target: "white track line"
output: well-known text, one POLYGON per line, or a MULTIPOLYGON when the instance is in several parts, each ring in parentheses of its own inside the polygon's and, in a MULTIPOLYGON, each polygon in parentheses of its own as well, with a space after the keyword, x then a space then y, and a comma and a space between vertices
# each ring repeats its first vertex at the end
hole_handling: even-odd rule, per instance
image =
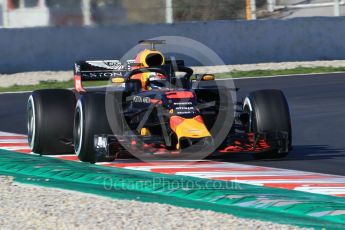
POLYGON ((27 135, 17 134, 13 133, 5 132, 0 131, 0 136, 4 136, 7 137, 5 136, 15 137, 22 136, 20 137, 24 137, 27 135))
POLYGON ((14 143, 12 144, 17 143, 28 143, 27 139, 0 139, 0 143, 14 143))

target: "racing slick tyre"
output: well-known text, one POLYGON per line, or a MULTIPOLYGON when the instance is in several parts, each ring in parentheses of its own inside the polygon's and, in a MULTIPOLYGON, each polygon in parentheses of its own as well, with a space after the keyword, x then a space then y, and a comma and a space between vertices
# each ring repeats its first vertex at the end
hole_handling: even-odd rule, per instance
MULTIPOLYGON (((288 104, 286 99, 282 91, 278 90, 259 90, 250 93, 244 100, 243 104, 243 108, 244 112, 248 112, 250 116, 249 117, 248 132, 257 133, 281 133, 285 134, 287 141, 287 147, 283 150, 280 148, 273 149, 269 151, 258 153, 253 154, 254 159, 273 159, 282 158, 288 155, 288 151, 292 148, 292 134, 290 114, 288 104)), ((275 145, 276 140, 270 140, 268 136, 267 139, 268 143, 275 145)))
POLYGON ((27 102, 27 118, 28 140, 29 145, 32 151, 33 152, 46 155, 60 154, 73 153, 73 147, 71 142, 73 137, 73 122, 75 102, 75 97, 73 92, 69 90, 59 89, 47 89, 45 90, 38 90, 33 92, 30 96, 27 102))
POLYGON ((75 153, 81 161, 93 163, 103 160, 112 160, 116 157, 110 159, 110 158, 105 159, 105 156, 100 156, 94 149, 94 135, 101 134, 112 134, 112 132, 108 122, 105 106, 105 94, 89 93, 91 94, 86 94, 80 97, 77 103, 75 110, 74 122, 73 131, 74 149, 75 153))

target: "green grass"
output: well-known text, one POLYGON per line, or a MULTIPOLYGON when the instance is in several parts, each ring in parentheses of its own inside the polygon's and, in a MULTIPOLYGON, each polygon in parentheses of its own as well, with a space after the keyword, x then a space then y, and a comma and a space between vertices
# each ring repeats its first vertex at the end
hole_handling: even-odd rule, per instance
POLYGON ((234 71, 226 73, 222 73, 216 74, 216 78, 232 78, 251 77, 270 76, 281 75, 302 74, 320 73, 339 72, 345 72, 345 66, 343 67, 297 67, 292 69, 272 70, 263 70, 241 71, 234 71))
MULTIPOLYGON (((71 80, 67 81, 58 81, 52 80, 54 81, 40 81, 40 83, 35 85, 15 85, 8 87, 0 87, 0 92, 6 92, 27 91, 31 91, 41 89, 47 89, 51 88, 60 89, 73 88, 74 86, 74 82, 72 78, 71 80)), ((109 83, 106 81, 95 81, 93 82, 83 82, 83 87, 102 86, 106 85, 109 83)))
MULTIPOLYGON (((217 78, 233 78, 250 77, 271 76, 280 75, 303 74, 319 73, 340 72, 345 72, 345 66, 343 67, 297 67, 292 69, 274 70, 263 70, 241 71, 231 71, 233 72, 215 74, 217 78)), ((56 81, 42 81, 36 85, 15 85, 8 87, 0 87, 0 92, 4 92, 27 91, 31 91, 40 89, 55 88, 73 88, 73 79, 72 80, 60 82, 56 81)), ((84 87, 99 86, 107 85, 109 83, 106 81, 96 81, 94 82, 83 82, 84 87)))

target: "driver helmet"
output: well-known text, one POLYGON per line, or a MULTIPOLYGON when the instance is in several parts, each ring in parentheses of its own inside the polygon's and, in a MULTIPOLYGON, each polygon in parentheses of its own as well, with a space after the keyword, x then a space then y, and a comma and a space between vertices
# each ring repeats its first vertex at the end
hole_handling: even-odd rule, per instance
POLYGON ((147 84, 148 89, 162 89, 167 87, 166 84, 167 86, 166 76, 163 75, 159 73, 154 73, 150 75, 148 79, 147 84))

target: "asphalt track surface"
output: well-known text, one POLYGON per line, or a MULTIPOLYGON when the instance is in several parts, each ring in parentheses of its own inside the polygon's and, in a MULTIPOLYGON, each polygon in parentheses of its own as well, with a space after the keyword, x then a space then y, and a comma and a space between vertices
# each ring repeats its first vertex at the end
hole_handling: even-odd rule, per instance
MULTIPOLYGON (((259 78, 235 80, 236 87, 241 88, 237 96, 241 98, 249 92, 254 90, 263 89, 281 89, 285 94, 289 103, 292 121, 293 135, 293 149, 289 156, 283 159, 262 161, 254 160, 247 154, 229 154, 223 157, 218 157, 215 160, 248 164, 253 165, 292 169, 307 171, 340 175, 345 175, 345 73, 339 74, 306 75, 264 78, 259 78)), ((0 131, 26 134, 26 119, 25 115, 26 103, 29 93, 18 93, 14 94, 0 94, 0 131)))

